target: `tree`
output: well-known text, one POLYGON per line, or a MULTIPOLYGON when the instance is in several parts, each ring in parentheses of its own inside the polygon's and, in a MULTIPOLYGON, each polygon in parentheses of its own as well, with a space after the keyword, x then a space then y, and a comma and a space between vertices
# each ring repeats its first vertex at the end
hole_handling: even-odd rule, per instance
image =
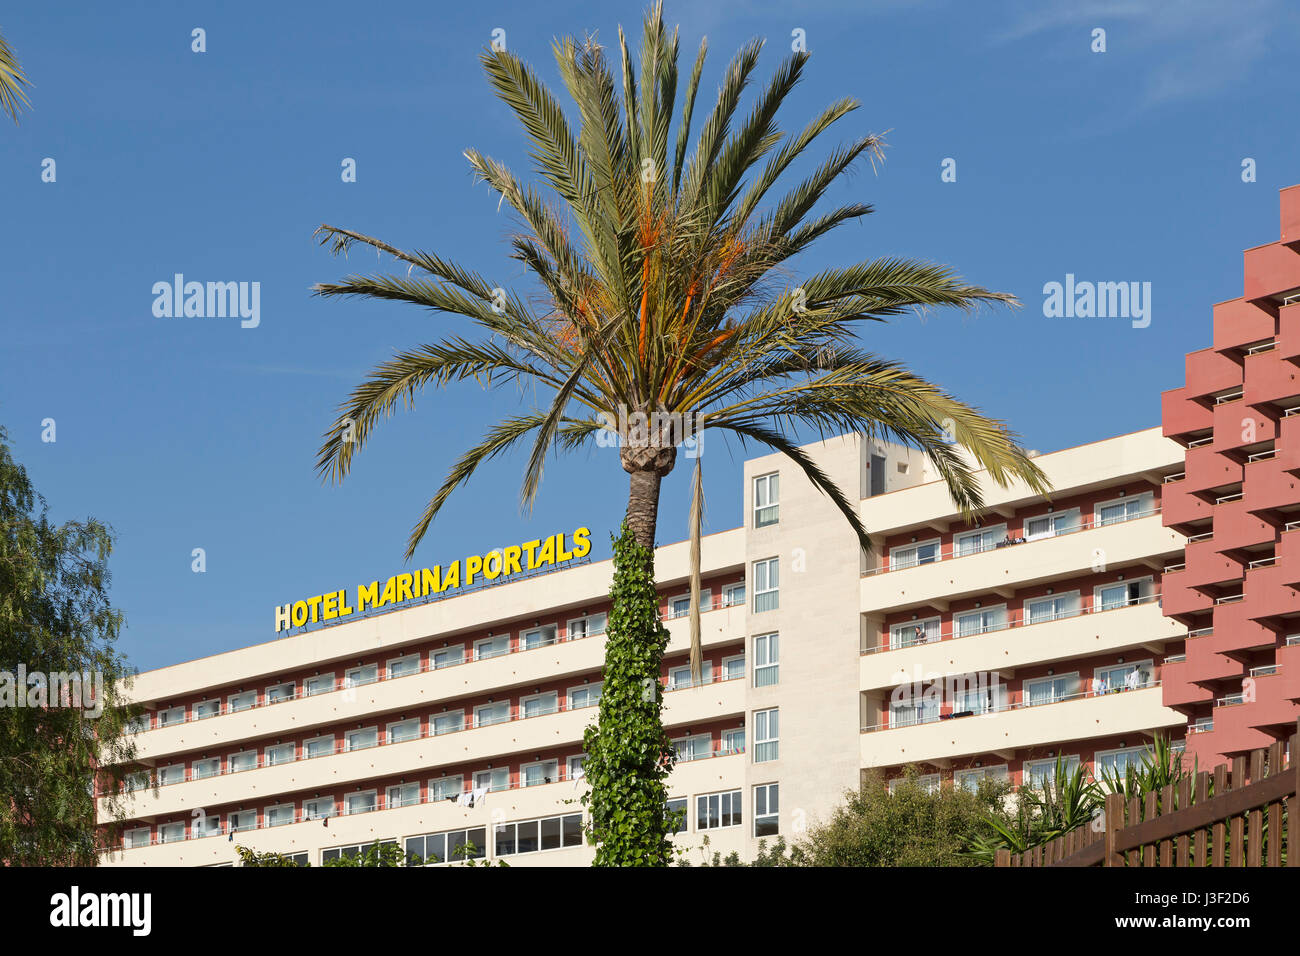
POLYGON ((98 773, 110 816, 121 819, 123 764, 135 757, 135 747, 124 730, 131 714, 123 694, 128 668, 114 648, 123 617, 110 606, 108 558, 112 549, 111 531, 95 518, 56 525, 48 520, 46 502, 33 489, 25 469, 12 459, 4 429, 0 429, 0 650, 6 671, 0 674, 0 859, 9 865, 93 865, 97 860, 95 783, 97 767, 109 766, 98 773))
POLYGON ((31 85, 20 65, 16 54, 9 45, 2 34, 0 34, 0 106, 17 124, 20 108, 29 104, 24 88, 31 85))
MULTIPOLYGON (((524 185, 505 165, 470 148, 465 154, 473 170, 520 219, 510 253, 534 280, 528 298, 431 252, 403 250, 364 233, 324 224, 316 235, 338 255, 360 242, 399 260, 403 274, 353 274, 315 287, 320 296, 355 296, 404 302, 471 319, 480 336, 452 335, 396 354, 353 390, 327 432, 316 462, 323 479, 342 482, 379 422, 424 389, 472 380, 487 388, 515 385, 547 400, 503 420, 455 463, 408 536, 408 559, 448 499, 485 462, 530 439, 520 499, 531 508, 549 456, 588 445, 616 447, 629 481, 626 523, 645 554, 651 576, 661 482, 676 466, 679 446, 694 456, 692 593, 698 593, 698 539, 702 509, 701 440, 707 430, 764 445, 789 457, 842 513, 864 549, 871 547, 854 503, 795 442, 798 427, 891 438, 924 451, 964 514, 974 514, 983 504, 977 468, 1001 486, 1018 479, 1043 492, 1047 483, 1005 424, 986 417, 898 363, 861 349, 855 336, 863 324, 920 309, 1014 302, 1013 297, 968 284, 946 267, 912 259, 882 258, 818 270, 795 282, 796 259, 829 232, 873 212, 860 201, 815 213, 822 197, 859 159, 880 157, 883 138, 867 133, 840 147, 778 199, 772 191, 820 135, 859 107, 847 97, 830 104, 793 136, 779 133, 775 116, 805 70, 809 55, 795 52, 781 64, 744 117, 738 107, 757 65, 762 42, 747 43, 731 61, 716 99, 689 150, 707 43, 700 43, 673 135, 678 83, 678 35, 667 32, 658 2, 646 16, 639 62, 619 31, 617 68, 594 38, 556 42, 556 64, 575 107, 577 127, 531 68, 508 50, 486 50, 481 61, 496 94, 518 118, 530 143, 541 186, 524 185)), ((698 601, 691 601, 691 665, 700 671, 698 601)), ((639 639, 653 645, 658 633, 649 629, 639 639)))

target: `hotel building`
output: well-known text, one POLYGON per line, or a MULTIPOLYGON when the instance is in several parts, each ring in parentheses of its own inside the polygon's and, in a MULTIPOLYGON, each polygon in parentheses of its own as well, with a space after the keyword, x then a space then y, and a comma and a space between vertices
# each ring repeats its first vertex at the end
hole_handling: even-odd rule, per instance
MULTIPOLYGON (((1120 771, 1161 733, 1206 768, 1294 729, 1300 690, 1300 389, 1300 186, 1282 192, 1282 241, 1246 252, 1244 297, 1214 307, 1214 347, 1187 356, 1187 385, 1164 395, 1162 426, 1036 457, 1055 489, 1049 498, 984 482, 986 509, 973 523, 958 513, 927 461, 916 451, 850 434, 805 448, 858 504, 875 547, 864 556, 842 516, 783 455, 745 462, 742 526, 703 538, 703 681, 690 680, 688 544, 656 550, 661 612, 671 637, 663 667, 664 719, 679 758, 667 786, 686 823, 676 839, 694 863, 715 851, 752 860, 760 840, 796 836, 828 814, 868 771, 896 780, 913 764, 926 784, 974 787, 983 776, 1024 784, 1049 774, 1057 761, 1120 771)), ((149 710, 136 735, 139 762, 119 843, 102 858, 109 865, 229 865, 238 844, 316 864, 379 840, 440 861, 472 842, 479 856, 516 865, 584 865, 594 853, 582 840, 581 736, 598 711, 611 564, 596 562, 562 567, 322 626, 308 625, 276 640, 138 675, 130 694, 149 710)))

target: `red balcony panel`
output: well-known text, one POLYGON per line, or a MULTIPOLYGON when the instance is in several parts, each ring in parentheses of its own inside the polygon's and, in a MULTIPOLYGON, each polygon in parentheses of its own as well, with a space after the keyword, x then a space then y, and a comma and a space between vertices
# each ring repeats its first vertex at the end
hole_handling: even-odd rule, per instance
POLYGON ((1246 250, 1244 254, 1244 299, 1255 300, 1275 296, 1281 293, 1300 288, 1300 252, 1280 242, 1276 242, 1246 250))
POLYGON ((1185 478, 1179 489, 1189 492, 1200 492, 1235 484, 1243 480, 1243 465, 1216 451, 1213 445, 1203 445, 1187 449, 1185 456, 1185 478))
POLYGON ((1187 354, 1185 361, 1185 395, 1190 398, 1204 397, 1242 384, 1244 379, 1243 367, 1232 359, 1212 349, 1204 349, 1187 354))
POLYGON ((1245 588, 1247 612, 1250 618, 1258 620, 1285 615, 1300 613, 1300 591, 1284 583, 1285 577, 1294 575, 1289 568, 1276 566, 1251 569, 1246 573, 1245 588))
MULTIPOLYGON (((1259 725, 1276 714, 1267 709, 1260 709, 1258 703, 1215 706, 1212 710, 1217 749, 1229 756, 1238 755, 1252 750, 1266 748, 1272 745, 1277 738, 1259 729, 1259 725)), ((1294 716, 1291 729, 1294 734, 1294 716)))
POLYGON ((1182 586, 1181 582, 1185 577, 1186 571, 1166 572, 1162 577, 1162 613, 1166 616, 1174 616, 1205 611, 1214 608, 1214 597, 1190 587, 1182 586))
POLYGON ((1278 333, 1276 337, 1277 348, 1275 353, 1281 358, 1295 362, 1300 362, 1300 301, 1289 305, 1281 306, 1278 311, 1278 333))
POLYGON ((1162 688, 1162 702, 1165 706, 1173 708, 1189 708, 1194 705, 1210 702, 1215 698, 1212 690, 1192 683, 1188 662, 1182 662, 1166 662, 1163 667, 1162 688))
POLYGON ((1280 236, 1283 243, 1300 243, 1300 185, 1280 190, 1280 236))
POLYGON ((1300 585, 1300 526, 1289 531, 1284 530, 1279 533, 1275 550, 1276 558, 1277 580, 1282 584, 1292 586, 1300 585))
POLYGON ((1214 345, 1215 351, 1222 351, 1265 340, 1275 337, 1276 320, 1270 310, 1243 299, 1230 300, 1213 306, 1214 345))
POLYGON ((1242 401, 1215 405, 1212 411, 1214 441, 1211 446, 1218 453, 1276 440, 1279 413, 1269 405, 1262 408, 1247 407, 1242 401))
POLYGON ((1280 419, 1278 428, 1279 436, 1275 441, 1276 456, 1280 468, 1287 472, 1293 473, 1300 472, 1300 415, 1289 415, 1280 419))
MULTIPOLYGON (((1274 631, 1257 621, 1248 602, 1243 601, 1216 605, 1213 614, 1213 633, 1197 639, 1198 653, 1219 655, 1275 645, 1277 639, 1274 631)), ((1233 675, 1240 670, 1232 670, 1233 675)))
POLYGON ((1244 466, 1243 495, 1247 510, 1256 514, 1273 509, 1300 504, 1300 479, 1283 468, 1282 462, 1276 458, 1249 462, 1244 466))
POLYGON ((1186 662, 1188 666, 1188 674, 1193 683, 1206 687, 1222 696, 1224 687, 1237 688, 1240 680, 1246 673, 1246 666, 1239 661, 1215 652, 1211 643, 1213 637, 1219 634, 1216 623, 1215 635, 1188 640, 1186 644, 1186 662))
POLYGON ((1190 399, 1185 388, 1164 391, 1161 396, 1163 433, 1167 438, 1210 429, 1213 422, 1212 410, 1190 399))
POLYGON ((1247 503, 1244 499, 1224 502, 1215 506, 1213 510, 1213 546, 1220 551, 1229 551, 1276 541, 1278 533, 1274 526, 1247 509, 1247 503))
MULTIPOLYGON (((1283 698, 1294 701, 1300 701, 1300 644, 1280 646, 1275 653, 1275 658, 1278 668, 1276 691, 1283 698)), ((1255 687, 1259 690, 1258 682, 1255 687)), ((1271 685, 1264 689, 1271 689, 1271 685)))
POLYGON ((1269 404, 1300 395, 1300 367, 1280 357, 1275 350, 1246 356, 1245 367, 1244 401, 1246 405, 1254 407, 1269 404))
POLYGON ((1244 574, 1244 566, 1241 561, 1224 554, 1217 549, 1213 538, 1188 543, 1185 548, 1185 571, 1180 572, 1179 583, 1186 587, 1203 588, 1240 581, 1244 574))
POLYGON ((1188 491, 1180 490, 1185 481, 1167 482, 1163 487, 1161 504, 1163 525, 1167 527, 1175 527, 1199 519, 1211 517, 1215 513, 1212 505, 1188 491))

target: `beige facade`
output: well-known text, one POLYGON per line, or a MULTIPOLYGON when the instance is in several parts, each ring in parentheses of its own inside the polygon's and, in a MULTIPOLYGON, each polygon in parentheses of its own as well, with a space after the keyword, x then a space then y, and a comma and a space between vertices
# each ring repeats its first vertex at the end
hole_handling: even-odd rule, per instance
MULTIPOLYGON (((805 448, 858 506, 875 545, 865 556, 841 514, 784 455, 746 461, 742 527, 705 537, 701 553, 709 608, 701 614, 708 674, 698 687, 681 679, 690 635, 679 597, 687 591, 688 548, 683 542, 658 549, 657 570, 670 641, 665 666, 665 724, 685 755, 669 779, 670 797, 686 800, 687 830, 675 838, 697 864, 701 848, 753 858, 762 832, 794 838, 828 815, 866 769, 896 776, 912 762, 935 782, 1002 767, 1018 783, 1056 754, 1108 765, 1163 731, 1182 737, 1181 717, 1160 703, 1158 672, 1186 636, 1159 612, 1159 575, 1182 549, 1182 537, 1162 527, 1158 512, 1161 478, 1182 468, 1181 449, 1153 429, 1037 458, 1056 488, 1049 503, 1021 487, 989 488, 978 525, 964 521, 919 453, 851 434, 805 448), (987 694, 942 686, 973 675, 995 687, 987 694), (1129 669, 1140 672, 1135 687, 1110 689, 1129 669)), ((141 674, 131 692, 155 716, 137 736, 141 766, 160 783, 129 794, 123 846, 104 856, 107 865, 216 865, 234 862, 236 845, 303 855, 314 865, 335 848, 475 831, 486 837, 487 854, 520 866, 589 863, 591 848, 569 845, 557 818, 581 813, 578 762, 603 656, 600 616, 606 609, 611 563, 597 562, 327 627, 141 674), (445 798, 480 789, 473 807, 445 798)))

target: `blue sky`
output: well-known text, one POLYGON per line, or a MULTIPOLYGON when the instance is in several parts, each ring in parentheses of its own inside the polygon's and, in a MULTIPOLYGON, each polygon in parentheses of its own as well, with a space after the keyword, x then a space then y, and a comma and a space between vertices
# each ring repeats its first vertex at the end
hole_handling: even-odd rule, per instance
MULTIPOLYGON (((0 171, 5 215, 0 348, 0 423, 58 519, 93 514, 115 527, 114 598, 129 620, 121 648, 144 669, 271 639, 274 605, 398 572, 407 531, 451 462, 493 421, 518 409, 528 396, 467 386, 430 394, 382 427, 343 487, 323 486, 313 472, 318 440, 350 387, 390 353, 465 327, 407 305, 315 300, 311 284, 375 265, 362 251, 337 261, 311 239, 321 221, 451 256, 505 285, 521 278, 505 247, 512 224, 483 185, 473 186, 462 151, 471 145, 525 172, 525 139, 483 78, 477 57, 496 29, 557 88, 552 38, 592 30, 612 42, 619 24, 638 37, 642 3, 385 4, 139 3, 11 5, 0 25, 35 84, 20 126, 0 122, 0 171), (261 282, 261 326, 243 330, 236 319, 154 318, 152 285, 179 272, 194 280, 261 282), (357 183, 340 181, 344 157, 357 160, 357 183), (206 549, 207 572, 191 572, 192 549, 206 549), (193 28, 206 30, 207 52, 191 52, 193 28), (56 419, 57 442, 41 442, 44 418, 56 419), (40 180, 45 157, 56 160, 56 182, 40 180)), ((1160 391, 1182 384, 1184 353, 1211 344, 1211 304, 1241 294, 1241 249, 1277 240, 1277 189, 1300 182, 1300 132, 1293 121, 1298 14, 1282 0, 1086 3, 808 3, 669 3, 689 55, 706 34, 712 50, 701 89, 710 94, 735 48, 754 35, 769 38, 760 71, 766 77, 802 29, 813 58, 781 121, 787 131, 846 93, 864 103, 824 143, 889 129, 885 164, 860 168, 829 199, 873 202, 878 212, 833 236, 799 266, 806 271, 885 255, 918 256, 952 265, 973 282, 1020 296, 1023 309, 906 317, 864 331, 866 346, 906 363, 1019 430, 1030 447, 1048 451, 1158 424, 1160 391), (1043 286, 1070 273, 1081 279, 1152 283, 1152 321, 1043 317, 1043 286), (957 182, 941 182, 943 159, 956 159, 957 182), (1091 52, 1093 29, 1106 30, 1106 53, 1091 52), (1241 181, 1244 158, 1257 161, 1257 182, 1241 181)), ((487 466, 436 523, 415 561, 417 567, 587 524, 601 558, 625 506, 626 478, 612 455, 596 450, 552 463, 532 514, 517 506, 523 454, 487 466)), ((705 452, 709 530, 738 525, 742 450, 716 441, 705 452)), ((661 510, 660 541, 685 537, 689 471, 670 476, 661 510)))

